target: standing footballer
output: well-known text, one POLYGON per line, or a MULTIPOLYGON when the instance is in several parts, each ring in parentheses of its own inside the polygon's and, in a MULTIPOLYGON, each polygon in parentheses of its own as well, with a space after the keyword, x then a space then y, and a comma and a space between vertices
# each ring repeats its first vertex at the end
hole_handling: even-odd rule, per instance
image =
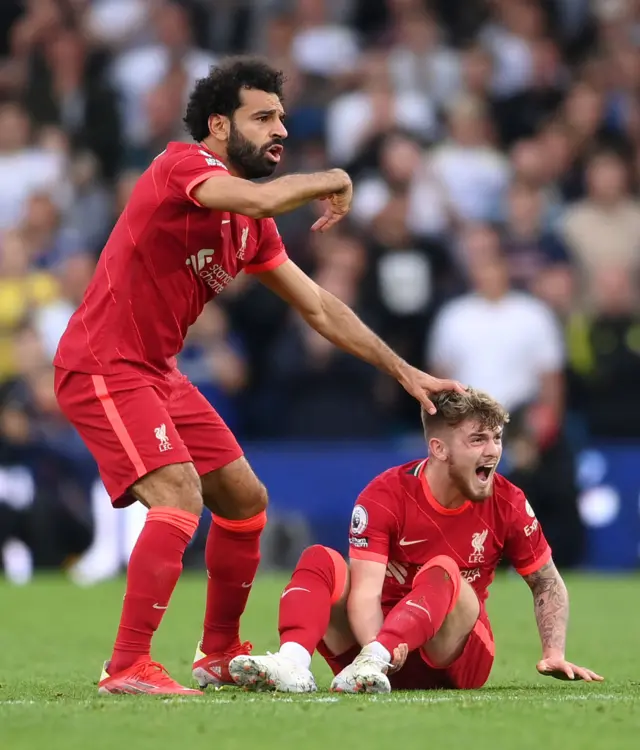
POLYGON ((325 232, 348 212, 353 194, 350 179, 343 170, 286 176, 257 185, 249 180, 270 176, 279 162, 287 134, 282 103, 283 74, 258 59, 235 58, 214 69, 194 87, 184 120, 195 144, 170 143, 141 176, 102 253, 93 278, 60 343, 56 357, 56 394, 62 410, 79 432, 95 458, 115 508, 141 501, 149 510, 146 524, 131 555, 122 615, 112 656, 105 665, 98 689, 104 693, 199 694, 175 682, 150 655, 152 637, 160 623, 181 572, 183 554, 197 527, 203 504, 213 513, 205 554, 208 584, 203 633, 192 670, 201 687, 232 682, 227 666, 233 657, 249 651, 239 640, 239 624, 259 562, 259 538, 266 521, 267 492, 252 471, 231 431, 202 395, 175 367, 187 330, 208 303, 242 271, 252 274, 296 309, 311 326, 331 342, 397 379, 427 410, 435 410, 428 395, 460 385, 437 379, 412 367, 396 355, 339 300, 313 283, 288 257, 272 218, 317 199, 326 201, 325 213, 312 228, 325 232))

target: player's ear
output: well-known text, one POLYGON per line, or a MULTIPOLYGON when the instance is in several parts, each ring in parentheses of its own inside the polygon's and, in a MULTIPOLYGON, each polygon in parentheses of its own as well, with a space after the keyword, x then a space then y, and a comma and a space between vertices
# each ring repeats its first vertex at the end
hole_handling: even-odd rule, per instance
POLYGON ((429 446, 429 455, 437 460, 443 461, 448 458, 448 446, 443 439, 436 437, 432 437, 429 441, 428 448, 429 446))
POLYGON ((225 142, 228 140, 230 128, 230 121, 227 117, 217 114, 211 114, 208 119, 208 125, 210 133, 218 140, 225 142))

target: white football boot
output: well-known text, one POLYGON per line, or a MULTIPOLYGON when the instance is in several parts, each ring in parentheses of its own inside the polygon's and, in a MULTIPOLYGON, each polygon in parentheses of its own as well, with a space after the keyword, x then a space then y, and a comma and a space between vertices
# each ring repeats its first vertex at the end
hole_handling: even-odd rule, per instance
POLYGON ((333 680, 330 688, 331 692, 350 693, 391 693, 391 686, 386 673, 391 665, 380 656, 372 651, 369 646, 365 646, 353 662, 342 670, 333 680))
POLYGON ((262 655, 241 655, 234 658, 229 664, 229 671, 236 684, 249 690, 258 691, 274 691, 292 693, 308 693, 315 692, 317 688, 314 677, 311 671, 279 653, 271 654, 262 655))

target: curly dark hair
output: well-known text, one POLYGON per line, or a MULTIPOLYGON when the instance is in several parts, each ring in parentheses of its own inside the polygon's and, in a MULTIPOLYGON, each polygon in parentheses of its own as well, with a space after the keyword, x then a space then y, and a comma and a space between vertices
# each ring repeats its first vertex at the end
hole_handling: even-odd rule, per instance
POLYGON ((253 89, 275 94, 282 100, 283 96, 284 73, 270 66, 265 60, 255 57, 240 56, 229 58, 219 65, 211 68, 208 76, 198 80, 190 96, 184 121, 187 130, 195 141, 201 141, 209 135, 208 119, 213 113, 229 117, 241 106, 240 93, 242 89, 253 89))

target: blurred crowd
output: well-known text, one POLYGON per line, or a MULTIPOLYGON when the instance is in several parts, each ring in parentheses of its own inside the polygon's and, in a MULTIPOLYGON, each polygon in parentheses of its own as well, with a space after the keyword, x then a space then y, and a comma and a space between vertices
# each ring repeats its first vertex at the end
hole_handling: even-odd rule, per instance
MULTIPOLYGON (((350 305, 403 356, 419 367, 487 389, 514 413, 510 459, 523 484, 547 481, 532 470, 544 456, 552 493, 573 490, 561 487, 571 451, 595 439, 640 438, 640 325, 638 285, 640 230, 640 4, 639 0, 107 0, 2 0, 0 7, 0 467, 0 495, 28 496, 31 481, 63 496, 73 520, 66 533, 82 539, 84 507, 71 489, 58 490, 72 475, 80 488, 89 480, 85 448, 61 418, 52 393, 51 359, 69 317, 79 302, 98 255, 137 178, 168 140, 187 140, 181 121, 189 87, 226 53, 260 53, 286 71, 287 147, 281 172, 343 166, 354 178, 355 198, 351 219, 327 235, 312 236, 313 206, 277 221, 291 257, 321 284, 350 305), (19 473, 27 457, 35 472, 19 473)), ((253 279, 239 278, 192 328, 180 364, 242 439, 369 439, 418 430, 416 407, 393 382, 331 347, 253 279)))

